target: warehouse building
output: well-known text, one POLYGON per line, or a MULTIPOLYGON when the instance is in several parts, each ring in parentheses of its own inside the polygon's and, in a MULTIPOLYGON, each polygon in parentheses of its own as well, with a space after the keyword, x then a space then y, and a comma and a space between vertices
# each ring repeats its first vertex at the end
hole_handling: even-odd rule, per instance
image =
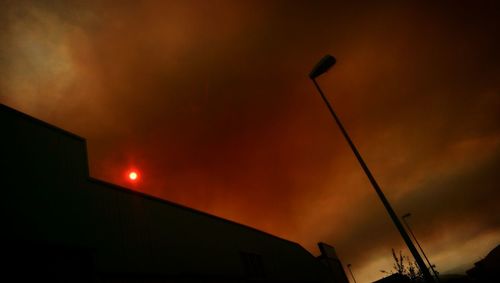
POLYGON ((77 136, 19 112, 4 105, 0 105, 1 145, 0 169, 2 244, 2 254, 6 263, 2 265, 2 276, 15 276, 18 282, 25 281, 40 282, 48 279, 52 282, 325 282, 348 283, 344 270, 332 247, 320 243, 321 256, 316 258, 298 244, 243 225, 144 194, 95 179, 89 176, 85 140, 77 136))

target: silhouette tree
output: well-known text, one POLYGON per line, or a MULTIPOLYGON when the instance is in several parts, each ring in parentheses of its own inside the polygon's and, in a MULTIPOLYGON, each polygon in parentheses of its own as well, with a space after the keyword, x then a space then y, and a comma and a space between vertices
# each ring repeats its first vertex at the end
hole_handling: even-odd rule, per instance
POLYGON ((396 254, 395 250, 391 248, 394 261, 393 268, 390 272, 381 269, 381 272, 389 275, 398 274, 404 276, 408 278, 413 282, 419 283, 424 282, 423 274, 417 265, 415 261, 411 261, 408 256, 403 255, 402 251, 399 251, 399 254, 396 254))

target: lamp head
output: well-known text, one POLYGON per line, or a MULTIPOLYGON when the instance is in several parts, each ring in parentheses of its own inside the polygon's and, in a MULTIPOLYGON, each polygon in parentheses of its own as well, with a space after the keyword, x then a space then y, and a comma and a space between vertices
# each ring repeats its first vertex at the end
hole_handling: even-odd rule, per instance
POLYGON ((310 79, 314 79, 319 76, 326 72, 336 63, 336 59, 332 56, 330 55, 326 55, 316 64, 312 70, 309 75, 310 79))

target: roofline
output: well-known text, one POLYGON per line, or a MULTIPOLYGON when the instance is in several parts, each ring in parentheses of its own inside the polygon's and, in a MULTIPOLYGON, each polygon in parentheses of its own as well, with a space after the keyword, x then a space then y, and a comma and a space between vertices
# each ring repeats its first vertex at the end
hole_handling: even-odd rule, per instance
POLYGON ((280 237, 258 229, 250 226, 227 219, 199 210, 180 204, 164 199, 148 194, 125 187, 105 181, 89 176, 88 175, 88 180, 91 182, 104 185, 112 189, 131 194, 141 197, 145 199, 155 201, 164 204, 168 205, 201 215, 242 227, 274 238, 280 240, 297 245, 303 248, 300 244, 280 237))
POLYGON ((0 103, 0 108, 14 113, 34 122, 38 123, 43 126, 52 130, 58 131, 77 140, 85 142, 87 140, 86 139, 78 135, 51 124, 39 119, 29 115, 16 109, 10 107, 2 103, 0 103))
POLYGON ((299 246, 309 254, 313 256, 310 252, 297 243, 277 236, 253 227, 230 220, 192 208, 167 200, 147 194, 118 185, 95 178, 91 176, 88 169, 89 165, 87 147, 86 139, 82 137, 58 127, 48 123, 1 103, 0 104, 0 110, 6 110, 45 127, 59 132, 65 135, 80 141, 84 142, 85 159, 87 171, 86 173, 88 181, 104 185, 112 189, 135 195, 142 198, 162 203, 163 204, 169 205, 208 217, 231 224, 260 233, 267 236, 270 236, 276 239, 299 246))

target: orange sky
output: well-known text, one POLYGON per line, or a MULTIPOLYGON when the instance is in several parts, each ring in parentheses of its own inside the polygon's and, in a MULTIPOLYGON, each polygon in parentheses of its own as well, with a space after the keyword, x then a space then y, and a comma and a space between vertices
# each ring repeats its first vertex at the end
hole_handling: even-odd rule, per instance
POLYGON ((496 1, 402 1, 355 4, 320 1, 145 1, 93 2, 81 1, 7 1, 0 3, 0 102, 88 138, 91 176, 130 187, 124 176, 132 166, 141 169, 141 179, 133 188, 231 219, 298 242, 317 255, 316 242, 323 241, 335 246, 344 263, 351 263, 359 283, 381 278, 380 269, 391 269, 391 247, 403 250, 403 243, 307 76, 313 65, 327 52, 337 57, 338 65, 318 80, 398 214, 412 212, 411 224, 431 260, 441 272, 465 270, 500 242, 499 182, 500 178, 500 40, 500 7, 496 1))

